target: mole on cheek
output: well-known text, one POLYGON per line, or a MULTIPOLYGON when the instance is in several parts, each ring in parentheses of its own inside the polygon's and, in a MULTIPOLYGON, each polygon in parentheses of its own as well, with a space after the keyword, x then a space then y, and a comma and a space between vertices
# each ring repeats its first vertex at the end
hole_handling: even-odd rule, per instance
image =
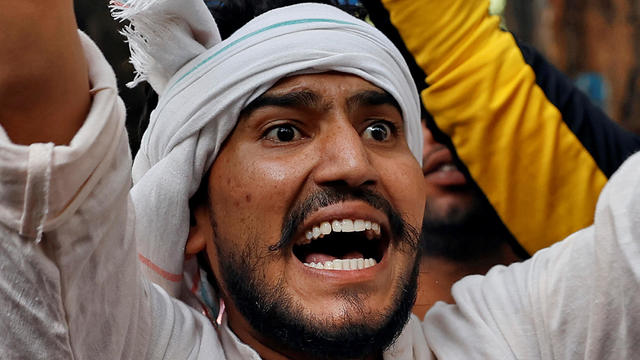
POLYGON ((245 197, 245 199, 247 203, 251 203, 252 198, 251 195, 252 194, 246 194, 245 197))

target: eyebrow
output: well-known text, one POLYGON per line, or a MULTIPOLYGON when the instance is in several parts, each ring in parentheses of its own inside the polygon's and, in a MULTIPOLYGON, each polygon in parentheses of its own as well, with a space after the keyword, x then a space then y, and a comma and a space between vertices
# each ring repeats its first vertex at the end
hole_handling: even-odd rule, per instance
POLYGON ((322 102, 320 96, 313 92, 308 90, 304 90, 277 95, 279 94, 271 94, 265 93, 254 100, 242 110, 240 117, 245 117, 250 115, 255 111, 261 108, 270 106, 296 108, 314 108, 319 109, 323 108, 322 102))
POLYGON ((396 108, 400 114, 402 114, 402 110, 399 104, 394 97, 387 92, 382 90, 378 91, 374 90, 367 90, 358 93, 352 96, 347 99, 347 107, 349 111, 354 111, 357 107, 362 106, 373 106, 388 105, 392 106, 396 108))
MULTIPOLYGON (((243 118, 247 117, 260 108, 271 106, 295 108, 305 108, 323 110, 331 106, 323 103, 321 97, 313 91, 307 90, 298 91, 282 94, 273 94, 265 93, 254 100, 242 110, 239 117, 243 118)), ((360 106, 371 106, 390 105, 397 109, 400 114, 402 114, 402 110, 398 102, 387 92, 382 90, 378 91, 374 90, 365 90, 349 97, 346 102, 348 111, 353 111, 360 106)))

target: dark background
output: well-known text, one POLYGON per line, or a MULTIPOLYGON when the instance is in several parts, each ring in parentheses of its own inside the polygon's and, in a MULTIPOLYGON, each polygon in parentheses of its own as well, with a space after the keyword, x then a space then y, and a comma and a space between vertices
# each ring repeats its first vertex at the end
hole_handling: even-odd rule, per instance
MULTIPOLYGON (((574 79, 585 92, 614 119, 626 128, 640 134, 640 0, 509 0, 504 15, 507 27, 523 41, 533 44, 554 64, 574 79)), ((138 139, 139 121, 149 88, 141 85, 131 90, 124 85, 133 79, 132 68, 128 61, 128 48, 123 36, 118 33, 120 24, 110 18, 107 0, 76 0, 75 4, 79 27, 89 34, 100 47, 115 70, 119 81, 120 93, 127 107, 128 115, 128 127, 134 150, 138 139)), ((344 0, 352 3, 356 0, 344 0)))

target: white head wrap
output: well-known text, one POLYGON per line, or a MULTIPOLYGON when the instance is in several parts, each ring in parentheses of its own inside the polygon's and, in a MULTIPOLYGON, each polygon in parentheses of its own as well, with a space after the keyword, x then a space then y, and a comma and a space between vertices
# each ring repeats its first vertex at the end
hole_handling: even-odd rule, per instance
POLYGON ((132 25, 127 31, 134 61, 139 73, 137 80, 148 80, 160 95, 158 105, 152 115, 133 166, 134 187, 131 192, 136 212, 136 228, 140 260, 147 265, 151 279, 175 296, 184 296, 182 284, 193 287, 183 256, 190 225, 189 200, 198 188, 202 178, 214 161, 225 139, 232 131, 242 109, 282 78, 295 74, 337 71, 356 75, 385 90, 396 99, 402 110, 407 141, 414 156, 420 163, 422 155, 422 141, 418 95, 409 71, 400 53, 386 37, 372 26, 328 5, 302 4, 274 10, 257 17, 224 41, 212 46, 219 39, 218 30, 202 0, 161 1, 140 0, 122 4, 111 4, 116 17, 130 20, 132 25))

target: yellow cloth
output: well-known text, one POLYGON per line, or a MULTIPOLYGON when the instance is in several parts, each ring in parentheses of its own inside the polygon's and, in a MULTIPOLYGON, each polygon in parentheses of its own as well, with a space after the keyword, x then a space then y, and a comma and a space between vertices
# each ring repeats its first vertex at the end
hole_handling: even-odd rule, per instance
POLYGON ((536 83, 534 71, 526 63, 512 35, 499 30, 499 18, 488 14, 489 0, 423 0, 382 0, 394 23, 419 66, 428 74, 426 81, 431 86, 422 92, 422 99, 433 116, 438 127, 451 137, 459 155, 506 225, 523 247, 531 254, 562 239, 575 231, 591 224, 597 198, 607 179, 579 140, 566 125, 559 110, 547 99, 544 92, 536 83))

